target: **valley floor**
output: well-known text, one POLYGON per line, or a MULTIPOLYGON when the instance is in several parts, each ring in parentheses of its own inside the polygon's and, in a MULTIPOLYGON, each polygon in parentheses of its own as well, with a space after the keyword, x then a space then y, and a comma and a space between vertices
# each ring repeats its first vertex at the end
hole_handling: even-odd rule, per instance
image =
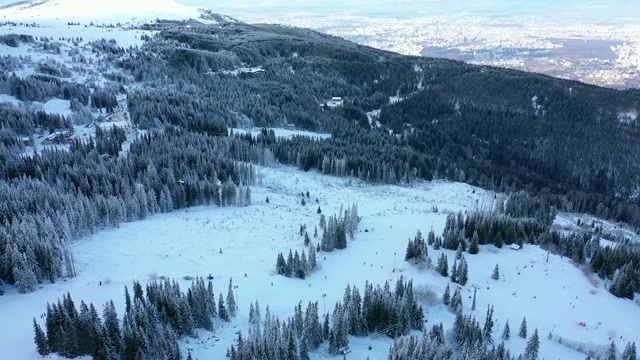
MULTIPOLYGON (((258 300, 263 312, 267 305, 272 314, 282 318, 291 316, 298 302, 318 301, 320 311, 330 311, 343 294, 347 284, 362 288, 367 280, 375 285, 390 281, 392 286, 399 277, 412 278, 417 293, 435 292, 437 304, 424 303, 427 326, 441 322, 450 330, 455 315, 439 302, 448 280, 431 270, 419 270, 403 261, 407 243, 420 230, 425 237, 432 227, 437 235, 442 234, 447 214, 493 208, 494 194, 465 184, 444 182, 421 182, 405 187, 368 185, 355 180, 323 176, 314 172, 303 173, 288 167, 278 166, 258 169, 261 186, 252 187, 252 205, 240 208, 197 207, 166 214, 157 214, 144 221, 125 224, 116 229, 103 231, 73 242, 78 277, 43 286, 33 294, 18 294, 10 286, 0 300, 0 359, 37 359, 31 318, 41 321, 47 305, 69 292, 77 305, 81 300, 94 303, 100 312, 104 303, 113 298, 120 317, 124 310, 124 286, 137 279, 143 283, 162 276, 178 280, 184 292, 191 282, 183 277, 213 275, 214 292, 226 295, 229 279, 237 286, 238 316, 229 323, 216 323, 216 333, 200 332, 199 338, 183 340, 183 355, 190 348, 195 359, 223 359, 238 330, 247 331, 249 304, 258 300), (318 206, 326 216, 337 214, 341 206, 347 207, 356 202, 361 221, 354 239, 348 243, 348 249, 317 253, 320 269, 303 280, 286 278, 275 274, 276 255, 280 252, 303 249, 303 239, 299 234, 300 225, 305 225, 314 242, 313 231, 318 222, 318 206), (306 206, 301 205, 301 196, 308 191, 306 206)), ((549 334, 589 346, 607 346, 613 339, 619 351, 630 341, 640 342, 637 326, 640 321, 640 306, 631 300, 612 297, 598 279, 591 280, 568 259, 546 253, 538 247, 525 245, 521 251, 482 245, 478 255, 465 254, 469 267, 469 283, 462 287, 464 313, 472 313, 483 324, 488 304, 494 306, 494 342, 498 343, 505 321, 509 321, 512 338, 505 343, 513 355, 523 352, 527 342, 516 335, 522 318, 526 317, 530 335, 536 327, 541 337, 540 359, 583 359, 587 356, 548 339, 549 334), (501 277, 497 281, 490 278, 496 262, 500 266, 501 277), (474 286, 478 288, 476 311, 470 310, 474 286)), ((349 359, 385 359, 392 340, 385 337, 351 338, 349 359)), ((343 357, 327 355, 326 344, 310 354, 313 359, 343 357)), ((440 252, 429 248, 429 255, 435 262, 440 252)), ((442 249, 453 263, 454 252, 442 249)))

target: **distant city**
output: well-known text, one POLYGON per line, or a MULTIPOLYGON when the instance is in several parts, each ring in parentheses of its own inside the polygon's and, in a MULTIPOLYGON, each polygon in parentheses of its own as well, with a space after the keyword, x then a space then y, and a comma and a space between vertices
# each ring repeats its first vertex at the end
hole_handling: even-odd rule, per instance
POLYGON ((180 0, 184 4, 208 8, 246 22, 279 23, 308 28, 345 38, 361 44, 409 55, 418 55, 449 58, 474 63, 525 70, 619 89, 640 87, 640 26, 640 2, 633 0, 603 0, 515 1, 497 0, 468 2, 460 0, 400 1, 362 0, 340 1, 315 1, 303 0, 292 2, 281 0, 235 3, 192 0, 180 0))

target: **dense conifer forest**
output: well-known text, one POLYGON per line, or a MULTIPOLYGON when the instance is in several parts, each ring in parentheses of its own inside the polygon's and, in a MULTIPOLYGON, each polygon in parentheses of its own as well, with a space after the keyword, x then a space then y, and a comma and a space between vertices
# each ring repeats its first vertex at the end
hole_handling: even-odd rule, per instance
MULTIPOLYGON (((108 82, 73 83, 68 66, 52 58, 32 75, 17 77, 24 58, 0 56, 0 92, 25 102, 68 99, 73 115, 66 117, 8 103, 0 103, 0 296, 3 282, 15 285, 19 292, 33 292, 39 284, 75 275, 70 241, 95 232, 145 218, 151 214, 199 205, 246 206, 251 203, 251 187, 259 184, 253 166, 280 163, 328 175, 355 178, 378 184, 410 184, 417 180, 449 179, 512 194, 495 213, 450 214, 443 235, 428 234, 426 241, 419 232, 408 244, 405 260, 431 267, 427 246, 459 250, 450 269, 446 255, 435 266, 441 274, 463 285, 468 270, 463 252, 473 256, 483 244, 526 246, 533 243, 586 265, 603 278, 612 279, 611 294, 631 298, 640 288, 640 249, 636 243, 622 242, 614 247, 598 245, 601 234, 594 226, 583 235, 566 235, 548 230, 557 211, 577 211, 640 226, 640 169, 637 121, 623 114, 640 104, 639 90, 618 91, 540 75, 440 59, 412 57, 376 50, 308 30, 283 26, 226 22, 216 25, 164 21, 146 27, 159 31, 153 36, 144 36, 144 45, 126 48, 106 39, 88 44, 93 51, 104 55, 95 68, 116 68, 103 73, 108 82), (46 150, 27 157, 23 138, 33 138, 36 129, 50 132, 92 122, 91 111, 111 113, 124 95, 133 125, 145 132, 124 151, 125 133, 119 128, 97 130, 95 138, 74 140, 68 151, 46 150), (277 139, 272 127, 285 127, 330 133, 330 138, 297 137, 277 139), (259 135, 240 133, 233 128, 263 128, 259 135), (341 106, 329 105, 331 97, 341 97, 341 106)), ((199 328, 209 329, 216 316, 225 321, 234 313, 233 292, 218 300, 199 278, 186 294, 170 281, 149 285, 144 295, 140 284, 134 284, 133 299, 128 298, 121 328, 112 303, 105 305, 102 321, 95 306, 81 303, 78 311, 70 295, 47 309, 47 331, 34 325, 39 353, 58 352, 64 356, 181 358, 176 339, 199 328)), ((237 343, 229 348, 230 359, 305 357, 307 351, 328 340, 330 353, 339 354, 348 334, 358 336, 381 332, 392 337, 423 329, 425 334, 396 340, 388 353, 390 359, 449 358, 453 350, 445 345, 442 324, 424 330, 422 309, 415 303, 411 281, 399 282, 394 292, 385 286, 366 284, 362 301, 357 288, 346 288, 344 300, 320 326, 317 304, 310 303, 304 315, 299 304, 293 318, 281 321, 265 313, 264 321, 255 303, 251 334, 238 334, 237 343)), ((357 207, 328 218, 321 236, 300 256, 278 257, 276 269, 281 275, 302 277, 315 268, 315 252, 342 249, 358 223, 357 207)), ((453 331, 454 345, 468 358, 510 358, 503 345, 486 342, 493 325, 491 308, 483 328, 476 320, 458 311, 453 293, 451 310, 457 313, 453 331)), ((53 41, 16 34, 0 38, 9 47, 34 42, 53 55, 61 51, 53 41)), ((527 344, 527 357, 537 357, 538 335, 534 330, 527 344)), ((77 52, 74 60, 85 64, 88 60, 77 52)))

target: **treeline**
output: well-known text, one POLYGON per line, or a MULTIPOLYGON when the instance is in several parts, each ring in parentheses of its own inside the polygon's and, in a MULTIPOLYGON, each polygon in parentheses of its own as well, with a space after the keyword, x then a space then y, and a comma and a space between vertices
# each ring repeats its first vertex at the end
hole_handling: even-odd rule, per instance
POLYGON ((259 305, 257 301, 255 306, 251 305, 249 316, 250 328, 246 338, 240 331, 235 343, 228 348, 227 355, 231 360, 247 360, 255 358, 266 359, 309 359, 309 351, 317 348, 327 340, 329 354, 341 354, 348 346, 348 336, 367 336, 374 333, 395 337, 407 334, 411 331, 423 329, 424 312, 415 299, 412 280, 405 281, 401 276, 396 283, 395 290, 391 290, 388 281, 382 286, 373 287, 369 282, 365 284, 364 295, 361 295, 357 287, 346 286, 342 301, 337 302, 330 317, 328 313, 323 314, 324 324, 320 323, 318 302, 309 302, 304 313, 300 303, 295 308, 294 315, 283 321, 271 315, 268 308, 263 321, 260 314, 259 305))
POLYGON ((432 265, 432 261, 428 256, 428 244, 437 250, 441 246, 450 250, 456 250, 456 258, 460 263, 454 263, 450 273, 446 256, 441 254, 434 269, 443 276, 451 276, 452 282, 459 282, 462 263, 460 256, 463 250, 473 255, 479 252, 479 245, 492 244, 500 249, 504 245, 516 244, 521 247, 528 243, 538 245, 551 252, 569 257, 578 265, 589 266, 600 278, 610 280, 609 290, 614 296, 633 299, 635 293, 640 291, 640 247, 637 243, 627 239, 615 239, 615 245, 601 245, 600 241, 599 228, 593 228, 586 232, 563 234, 550 228, 556 213, 555 207, 547 202, 541 202, 539 198, 530 196, 523 192, 510 195, 505 202, 499 201, 495 210, 484 212, 474 211, 464 217, 462 213, 448 215, 442 237, 435 236, 431 230, 426 241, 418 230, 415 239, 409 239, 405 259, 419 265, 425 264, 429 269, 432 265))
POLYGON ((32 137, 36 127, 46 129, 49 134, 57 129, 73 127, 71 121, 67 118, 58 114, 48 113, 42 110, 34 111, 25 111, 12 106, 0 106, 0 133, 2 133, 2 143, 4 147, 15 152, 24 151, 21 140, 18 145, 19 138, 27 136, 32 137))
POLYGON ((569 257, 577 264, 587 266, 601 278, 610 281, 608 289, 614 296, 633 299, 635 294, 640 291, 640 246, 636 241, 619 239, 613 244, 601 245, 599 236, 590 234, 586 232, 581 234, 562 234, 555 231, 542 234, 539 241, 541 247, 557 254, 569 257))
POLYGON ((118 317, 115 306, 112 300, 103 305, 102 319, 93 304, 86 304, 83 300, 77 308, 69 293, 64 295, 62 301, 47 305, 44 331, 40 323, 34 319, 35 343, 39 354, 45 356, 54 353, 64 357, 71 358, 88 355, 96 359, 182 359, 179 343, 180 338, 186 336, 195 336, 196 329, 200 328, 214 332, 214 323, 218 318, 223 321, 228 321, 235 315, 237 308, 232 288, 232 280, 229 281, 229 290, 226 299, 220 293, 217 302, 211 281, 206 286, 203 278, 196 278, 186 293, 181 291, 178 283, 174 281, 152 282, 147 285, 145 293, 141 284, 135 280, 133 287, 133 296, 125 286, 125 301, 126 307, 121 321, 118 317))
POLYGON ((0 36, 0 43, 12 47, 19 47, 21 42, 26 43, 32 43, 35 41, 33 36, 24 34, 4 34, 0 36))
POLYGON ((360 220, 358 212, 357 204, 353 203, 350 208, 344 209, 341 207, 339 213, 331 216, 326 221, 324 214, 320 215, 319 225, 323 232, 319 247, 321 251, 330 252, 336 249, 345 249, 347 246, 347 236, 351 239, 353 239, 355 231, 360 220))
MULTIPOLYGON (((597 202, 592 206, 605 205, 615 198, 638 203, 634 191, 637 182, 639 166, 634 154, 639 145, 633 140, 640 131, 634 119, 624 117, 625 109, 635 109, 639 96, 637 91, 617 91, 549 77, 510 70, 460 64, 455 68, 430 68, 431 76, 425 77, 425 89, 397 104, 383 107, 380 117, 381 123, 406 137, 413 149, 428 153, 438 152, 440 161, 438 176, 485 187, 498 187, 502 190, 525 189, 536 194, 561 196, 573 191, 580 192, 567 197, 575 207, 583 200, 604 195, 606 199, 597 202), (623 153, 614 160, 610 154, 623 153)), ((608 207, 609 216, 616 216, 616 204, 608 207)), ((640 219, 635 209, 634 220, 640 219)))
POLYGON ((169 130, 144 137, 131 144, 127 157, 117 157, 122 134, 117 131, 106 131, 97 138, 98 143, 76 141, 68 152, 48 151, 29 157, 9 156, 10 161, 0 164, 0 174, 4 175, 0 185, 0 196, 2 203, 0 210, 0 278, 11 284, 17 283, 20 292, 32 291, 37 284, 46 280, 55 281, 58 277, 74 276, 69 241, 105 228, 117 227, 120 223, 141 220, 154 213, 170 211, 196 205, 245 206, 251 203, 251 191, 249 187, 255 184, 255 171, 250 164, 231 161, 229 139, 169 130), (101 154, 114 154, 108 158, 101 154))
POLYGON ((282 253, 277 254, 276 267, 276 271, 278 275, 282 275, 286 277, 296 277, 300 279, 305 279, 307 275, 317 269, 316 250, 312 243, 309 247, 309 253, 308 257, 304 249, 301 254, 296 250, 294 254, 290 249, 286 261, 282 253))
POLYGON ((294 166, 303 171, 314 169, 326 175, 345 177, 350 176, 372 183, 405 184, 420 179, 433 180, 432 164, 435 159, 428 154, 422 154, 409 148, 405 142, 378 131, 361 131, 352 125, 346 125, 332 133, 331 138, 321 139, 298 135, 287 138, 276 138, 273 130, 263 129, 261 133, 255 136, 248 134, 235 134, 236 139, 242 140, 233 143, 235 159, 263 164, 276 160, 281 163, 294 166))
POLYGON ((19 101, 32 101, 45 102, 54 98, 60 98, 68 100, 74 99, 80 101, 81 104, 88 105, 88 100, 91 95, 89 88, 83 84, 74 83, 60 79, 64 74, 70 71, 62 66, 65 66, 52 61, 47 63, 41 64, 39 68, 44 74, 36 74, 22 78, 6 73, 0 74, 0 93, 16 97, 19 101))
MULTIPOLYGON (((515 244, 522 246, 526 243, 536 244, 537 236, 548 230, 548 226, 539 222, 534 218, 526 218, 509 216, 503 213, 489 213, 476 211, 468 214, 465 219, 460 211, 457 215, 452 214, 448 215, 442 237, 442 246, 447 249, 452 250, 457 250, 460 246, 464 252, 468 248, 475 248, 471 253, 477 253, 477 245, 492 244, 499 248, 505 245, 515 244)), ((552 219, 556 215, 551 215, 552 219)))

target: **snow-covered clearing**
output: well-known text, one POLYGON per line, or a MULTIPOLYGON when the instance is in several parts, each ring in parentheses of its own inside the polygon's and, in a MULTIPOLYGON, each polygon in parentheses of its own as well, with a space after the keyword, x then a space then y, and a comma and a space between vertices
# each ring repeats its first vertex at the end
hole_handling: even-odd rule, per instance
POLYGON ((553 225, 553 229, 565 232, 590 232, 597 228, 601 229, 601 236, 607 239, 623 240, 626 239, 638 241, 638 236, 632 227, 624 223, 617 223, 601 219, 589 214, 560 212, 557 215, 553 225))
MULTIPOLYGON (((142 222, 123 224, 120 228, 101 231, 73 243, 78 276, 67 281, 44 285, 35 293, 20 295, 11 287, 0 299, 0 339, 1 359, 38 359, 33 340, 32 317, 39 320, 47 305, 69 291, 75 301, 93 302, 99 309, 109 299, 114 299, 121 317, 124 310, 124 286, 137 279, 143 283, 160 276, 177 279, 185 290, 190 283, 184 277, 213 275, 214 292, 226 294, 229 278, 237 287, 239 314, 231 323, 216 323, 215 336, 201 331, 199 338, 182 342, 184 355, 188 347, 199 359, 223 359, 238 330, 247 331, 249 304, 257 299, 264 310, 268 304, 272 314, 284 318, 292 315, 297 302, 318 301, 322 311, 330 311, 337 300, 341 299, 347 284, 362 287, 367 280, 375 284, 396 280, 400 276, 414 279, 414 288, 432 290, 440 298, 449 280, 429 270, 418 270, 403 261, 408 238, 413 237, 419 228, 425 236, 431 227, 440 235, 448 212, 471 211, 480 204, 492 204, 493 194, 464 184, 435 181, 417 183, 410 187, 366 185, 356 180, 327 177, 314 172, 303 173, 288 167, 261 168, 263 187, 252 187, 253 205, 242 208, 199 207, 153 216, 142 222), (347 249, 317 254, 321 269, 301 280, 274 275, 276 257, 279 252, 303 249, 303 239, 299 234, 300 225, 305 223, 311 236, 318 221, 317 207, 326 215, 337 213, 342 205, 348 206, 356 201, 362 220, 354 240, 349 242, 347 249), (306 207, 301 205, 301 193, 310 194, 306 207)), ((479 255, 466 255, 470 270, 468 286, 462 287, 464 313, 470 312, 473 287, 478 287, 475 316, 482 324, 489 304, 495 307, 494 341, 499 342, 504 321, 509 320, 513 335, 506 343, 513 353, 522 353, 526 342, 516 335, 521 319, 526 316, 529 332, 537 327, 541 335, 540 358, 585 359, 583 355, 546 338, 549 333, 577 342, 605 345, 613 339, 620 350, 629 341, 640 343, 637 327, 640 317, 640 307, 632 301, 613 297, 596 281, 592 282, 566 258, 552 255, 545 261, 547 254, 536 246, 526 246, 520 251, 482 246, 479 255), (489 278, 496 263, 500 266, 501 278, 497 281, 489 278)), ((391 340, 385 337, 351 338, 349 359, 385 359, 391 340)), ((455 316, 442 304, 425 305, 427 327, 442 321, 446 329, 451 328, 455 316)), ((343 358, 326 355, 326 345, 311 353, 312 358, 343 358)), ((435 263, 439 252, 429 248, 429 254, 435 263)), ((444 249, 452 263, 454 253, 444 249)))
MULTIPOLYGON (((294 136, 300 135, 309 137, 317 139, 324 139, 332 137, 330 134, 310 132, 309 131, 288 129, 279 128, 269 129, 270 130, 274 130, 275 136, 278 138, 290 138, 294 136)), ((236 134, 245 133, 249 133, 255 136, 261 133, 261 128, 242 129, 236 128, 230 129, 230 133, 236 134)))

